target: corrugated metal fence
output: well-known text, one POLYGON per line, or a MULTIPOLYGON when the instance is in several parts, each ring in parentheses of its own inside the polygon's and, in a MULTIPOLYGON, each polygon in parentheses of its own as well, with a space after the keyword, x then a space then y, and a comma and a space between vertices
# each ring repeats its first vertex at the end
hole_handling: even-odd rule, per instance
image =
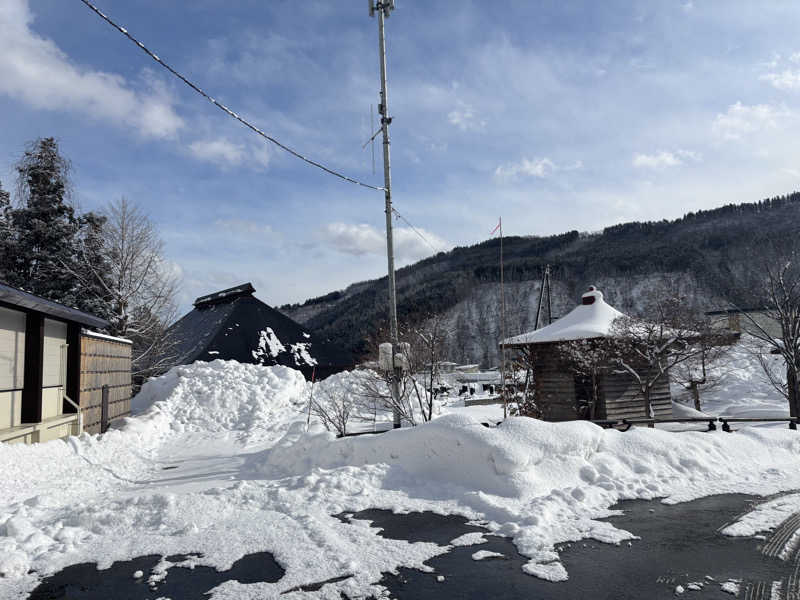
POLYGON ((90 433, 101 433, 110 421, 125 416, 130 413, 131 386, 131 344, 125 340, 93 335, 84 331, 81 336, 80 393, 80 404, 84 419, 84 430, 90 433))

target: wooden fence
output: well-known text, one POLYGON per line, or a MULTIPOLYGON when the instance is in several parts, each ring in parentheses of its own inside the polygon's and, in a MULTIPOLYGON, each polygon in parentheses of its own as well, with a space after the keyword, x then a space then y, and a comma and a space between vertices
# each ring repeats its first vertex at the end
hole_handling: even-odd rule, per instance
POLYGON ((130 414, 131 384, 131 343, 108 337, 95 335, 90 332, 82 332, 81 337, 80 392, 79 399, 84 422, 84 430, 90 433, 101 433, 103 425, 103 417, 107 416, 108 422, 130 414), (103 403, 104 387, 107 388, 107 415, 103 415, 103 403))

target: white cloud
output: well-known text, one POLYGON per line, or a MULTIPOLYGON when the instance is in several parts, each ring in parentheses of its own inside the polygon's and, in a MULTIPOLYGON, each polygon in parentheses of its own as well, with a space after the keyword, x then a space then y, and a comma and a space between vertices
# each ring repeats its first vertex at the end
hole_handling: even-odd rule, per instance
POLYGON ((662 150, 653 154, 643 154, 639 153, 635 154, 632 160, 632 166, 639 168, 663 169, 664 168, 683 165, 686 161, 697 162, 702 158, 699 153, 692 151, 679 149, 675 151, 670 151, 662 150))
POLYGON ((259 223, 250 220, 238 219, 218 219, 214 222, 214 226, 223 230, 241 235, 263 238, 266 237, 278 237, 280 236, 271 225, 259 223))
POLYGON ((189 145, 189 149, 192 155, 201 160, 215 164, 223 169, 234 167, 250 166, 256 168, 264 168, 269 164, 270 154, 265 144, 247 145, 232 142, 224 138, 217 139, 197 140, 189 145))
POLYGON ((794 71, 787 69, 781 72, 773 72, 762 75, 760 79, 768 82, 777 89, 782 90, 789 90, 800 89, 800 71, 794 71))
POLYGON ((785 106, 780 108, 765 104, 753 105, 743 105, 740 101, 728 107, 727 112, 717 114, 712 125, 712 130, 714 134, 726 140, 736 140, 748 135, 762 130, 775 128, 780 120, 789 117, 792 113, 785 106))
POLYGON ((463 131, 470 131, 481 130, 485 128, 486 122, 478 118, 476 113, 473 107, 459 100, 457 108, 448 113, 448 121, 463 131))
POLYGON ((800 179, 800 170, 791 168, 783 168, 782 172, 789 175, 794 178, 800 179))
MULTIPOLYGON (((356 256, 373 255, 386 255, 386 241, 385 232, 377 229, 369 224, 351 224, 339 222, 335 222, 327 225, 320 233, 321 239, 327 244, 340 252, 356 256)), ((415 261, 433 254, 434 250, 441 251, 448 248, 449 244, 431 232, 418 228, 417 231, 426 239, 427 243, 415 232, 411 229, 406 227, 394 227, 393 232, 394 248, 397 261, 415 261)))
POLYGON ((26 0, 3 0, 0 4, 0 29, 3 39, 3 49, 0 53, 0 92, 38 109, 73 112, 132 128, 145 137, 160 138, 172 138, 184 125, 183 120, 176 114, 169 94, 146 72, 139 83, 145 91, 134 91, 126 80, 119 75, 93 70, 76 65, 50 40, 42 37, 32 31, 30 26, 34 19, 26 0))
POLYGON ((501 182, 512 182, 524 177, 534 177, 543 179, 548 177, 557 171, 571 171, 581 169, 583 165, 582 161, 577 161, 571 165, 558 165, 548 157, 532 159, 534 160, 523 157, 520 161, 499 166, 494 170, 494 179, 501 182))

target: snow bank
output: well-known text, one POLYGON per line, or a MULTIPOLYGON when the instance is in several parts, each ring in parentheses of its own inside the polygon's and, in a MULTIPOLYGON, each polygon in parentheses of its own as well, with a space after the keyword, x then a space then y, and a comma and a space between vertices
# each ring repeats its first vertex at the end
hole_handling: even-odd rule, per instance
MULTIPOLYGON (((448 414, 422 426, 371 436, 337 439, 317 427, 304 431, 309 388, 299 372, 281 366, 267 367, 216 361, 179 367, 147 384, 135 401, 135 413, 118 431, 32 446, 0 446, 0 597, 26 597, 38 579, 69 564, 100 560, 100 566, 146 554, 203 554, 198 563, 225 569, 244 554, 268 550, 287 571, 276 584, 226 584, 223 597, 274 598, 297 586, 353 573, 353 577, 325 587, 329 598, 341 591, 352 597, 381 596, 380 575, 403 566, 426 569, 425 561, 453 547, 385 539, 368 522, 344 522, 333 515, 370 508, 455 514, 483 522, 492 532, 511 537, 521 553, 530 559, 524 571, 556 581, 568 577, 554 546, 588 537, 614 544, 634 536, 598 518, 610 515, 609 507, 622 499, 661 498, 674 503, 710 494, 732 492, 764 494, 800 488, 800 435, 792 430, 742 428, 738 433, 672 433, 642 427, 623 432, 601 429, 587 422, 551 423, 516 417, 489 429, 465 414, 448 414)), ((347 393, 362 374, 345 372, 317 384, 331 394, 347 393)), ((778 520, 789 508, 775 504, 759 520, 738 525, 753 530, 778 520)), ((452 543, 477 542, 475 535, 452 543)))
MULTIPOLYGON (((764 493, 800 484, 796 468, 800 454, 800 435, 790 430, 762 431, 751 429, 734 434, 689 432, 678 434, 639 427, 627 432, 605 430, 586 422, 549 423, 527 418, 511 418, 496 428, 487 428, 466 415, 447 415, 417 428, 393 431, 377 436, 337 439, 325 432, 306 434, 297 426, 270 450, 252 458, 260 474, 272 478, 386 464, 394 471, 390 480, 401 483, 408 502, 385 496, 390 508, 397 510, 421 509, 419 499, 429 498, 428 508, 436 510, 436 502, 456 503, 459 514, 487 521, 490 529, 513 538, 521 553, 532 559, 525 568, 529 573, 552 580, 563 580, 567 575, 554 550, 555 544, 590 537, 614 544, 633 536, 595 518, 608 515, 607 508, 620 500, 664 498, 666 502, 685 501, 710 494, 731 492, 764 493)), ((381 503, 381 494, 373 489, 373 502, 381 503)))
POLYGON ((250 435, 259 430, 273 430, 286 424, 287 418, 296 417, 308 401, 308 385, 300 371, 281 366, 266 367, 223 360, 209 362, 197 362, 190 365, 175 367, 163 376, 148 381, 132 402, 132 412, 142 414, 148 421, 163 417, 174 432, 192 431, 215 432, 232 431, 250 435))
MULTIPOLYGON (((767 382, 755 351, 758 345, 755 339, 745 334, 741 339, 719 363, 712 366, 709 373, 709 379, 718 383, 712 387, 701 387, 701 405, 703 412, 715 415, 735 417, 788 417, 789 413, 787 400, 767 382)), ((691 406, 692 402, 687 391, 679 385, 672 383, 672 396, 691 406)), ((770 355, 768 350, 764 355, 766 359, 776 365, 777 371, 781 371, 782 356, 770 355)))

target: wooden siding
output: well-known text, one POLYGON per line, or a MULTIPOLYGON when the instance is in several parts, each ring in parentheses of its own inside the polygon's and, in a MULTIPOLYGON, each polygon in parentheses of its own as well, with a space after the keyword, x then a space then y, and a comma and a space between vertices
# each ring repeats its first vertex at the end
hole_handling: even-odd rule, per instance
POLYGON ((552 352, 543 352, 538 355, 534 373, 534 381, 537 405, 542 413, 542 419, 550 421, 558 421, 573 420, 577 418, 575 398, 574 376, 561 366, 552 352))
POLYGON ((130 411, 131 385, 131 344, 110 339, 81 335, 80 394, 80 404, 84 420, 84 430, 90 433, 100 433, 101 426, 102 389, 105 384, 109 387, 109 421, 128 415, 130 411))
MULTIPOLYGON (((533 375, 537 405, 541 411, 542 419, 550 421, 561 421, 577 419, 575 379, 574 374, 558 360, 555 344, 537 344, 533 375)), ((644 399, 634 379, 628 374, 606 374, 600 377, 598 405, 595 410, 595 419, 646 418, 650 416, 645 410, 644 399)), ((667 374, 656 383, 651 395, 651 402, 656 418, 668 418, 672 416, 672 408, 668 377, 667 374)))
MULTIPOLYGON (((600 395, 602 400, 597 412, 597 419, 646 418, 650 416, 645 410, 644 400, 637 382, 628 374, 607 374, 600 380, 600 395)), ((657 381, 651 393, 651 405, 656 418, 668 418, 672 416, 671 394, 667 375, 657 381)))

